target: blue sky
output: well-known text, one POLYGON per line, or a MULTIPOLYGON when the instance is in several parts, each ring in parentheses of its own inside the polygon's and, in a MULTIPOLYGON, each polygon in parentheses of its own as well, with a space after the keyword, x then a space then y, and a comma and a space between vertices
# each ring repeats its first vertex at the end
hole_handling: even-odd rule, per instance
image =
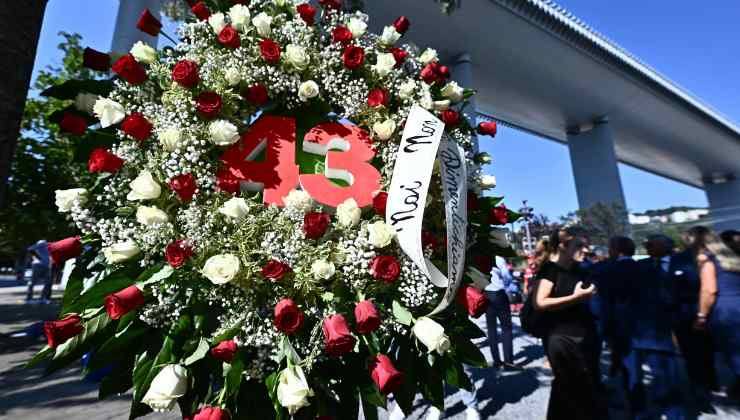
MULTIPOLYGON (((560 4, 593 27, 734 121, 740 123, 740 58, 737 47, 740 36, 740 3, 736 0, 717 0, 710 2, 677 2, 673 0, 629 0, 611 1, 579 0, 556 0, 560 4)), ((518 207, 527 198, 535 210, 554 218, 578 207, 567 148, 561 145, 510 129, 501 129, 495 140, 484 139, 481 146, 495 158, 488 170, 498 178, 497 195, 505 195, 509 207, 518 207)), ((110 47, 118 0, 49 0, 37 54, 35 70, 59 61, 57 32, 62 31, 81 33, 84 44, 106 52, 110 47)), ((628 207, 634 211, 678 205, 707 206, 704 192, 622 165, 620 170, 628 207)))

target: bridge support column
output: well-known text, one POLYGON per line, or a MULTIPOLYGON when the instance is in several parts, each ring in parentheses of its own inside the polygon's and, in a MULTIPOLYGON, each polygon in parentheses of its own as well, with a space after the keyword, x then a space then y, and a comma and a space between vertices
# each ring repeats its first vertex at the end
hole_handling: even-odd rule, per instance
POLYGON ((160 18, 161 0, 119 0, 119 5, 113 37, 111 49, 112 52, 125 53, 129 52, 134 43, 138 41, 142 41, 153 47, 157 47, 157 38, 140 31, 136 27, 137 22, 142 12, 148 8, 155 17, 160 18))
MULTIPOLYGON (((472 59, 469 53, 465 52, 457 56, 451 63, 451 71, 453 79, 463 88, 474 89, 472 65, 472 59)), ((465 112, 465 116, 471 126, 477 126, 477 110, 475 102, 475 98, 474 96, 469 99, 469 104, 466 108, 465 112)), ((478 143, 476 137, 474 140, 475 151, 478 152, 478 143)))
POLYGON ((719 181, 706 181, 704 187, 710 207, 710 215, 712 219, 715 230, 719 233, 725 230, 740 230, 740 179, 730 177, 730 179, 719 181))
POLYGON ((584 131, 577 128, 568 130, 568 143, 579 205, 580 209, 587 209, 598 203, 610 204, 615 203, 621 205, 626 209, 626 205, 618 168, 618 162, 614 147, 614 143, 608 121, 601 120, 594 123, 592 130, 584 131))

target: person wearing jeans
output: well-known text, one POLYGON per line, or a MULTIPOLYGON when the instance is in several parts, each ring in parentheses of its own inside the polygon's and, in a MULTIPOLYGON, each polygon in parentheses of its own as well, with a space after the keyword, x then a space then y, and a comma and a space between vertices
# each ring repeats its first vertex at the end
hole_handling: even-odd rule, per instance
POLYGON ((491 280, 484 290, 489 301, 486 317, 489 344, 490 344, 494 367, 502 367, 510 369, 517 367, 513 362, 513 339, 510 303, 507 293, 508 288, 512 287, 512 276, 504 258, 497 256, 495 259, 495 265, 491 272, 491 280), (503 349, 503 361, 502 361, 498 346, 499 341, 501 341, 503 349), (500 340, 497 329, 500 322, 502 331, 500 340))

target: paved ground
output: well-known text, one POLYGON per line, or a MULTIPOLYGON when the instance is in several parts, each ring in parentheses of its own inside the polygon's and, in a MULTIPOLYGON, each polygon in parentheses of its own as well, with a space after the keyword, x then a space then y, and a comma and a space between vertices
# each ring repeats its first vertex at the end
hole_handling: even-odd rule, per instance
MULTIPOLYGON (((9 338, 8 333, 22 329, 40 320, 56 318, 57 305, 27 305, 22 302, 26 292, 23 287, 16 287, 11 279, 0 277, 0 418, 61 419, 126 419, 130 402, 128 395, 100 402, 97 398, 97 384, 80 380, 78 367, 68 369, 46 378, 42 377, 40 369, 23 370, 22 365, 34 352, 42 347, 43 341, 9 338)), ((543 356, 541 347, 537 341, 515 329, 515 353, 517 361, 526 366, 525 370, 518 372, 498 372, 492 369, 476 369, 473 373, 480 397, 479 408, 483 418, 492 419, 521 420, 544 419, 551 378, 548 370, 543 368, 543 356)), ((722 395, 716 395, 714 403, 718 411, 716 415, 702 415, 701 420, 730 419, 740 419, 740 407, 731 407, 722 395)), ((448 408, 444 418, 455 419, 464 419, 464 407, 460 400, 460 394, 451 389, 445 403, 448 408)), ((613 394, 611 408, 615 419, 624 418, 618 393, 612 384, 608 384, 613 394)), ((407 418, 414 419, 424 419, 428 410, 423 401, 417 400, 415 411, 407 418)), ((148 419, 178 419, 177 412, 164 415, 151 414, 148 419)), ((484 340, 480 345, 490 361, 490 353, 484 340)), ((381 419, 387 419, 386 412, 381 412, 381 419)), ((59 292, 55 292, 55 298, 59 298, 59 292)))

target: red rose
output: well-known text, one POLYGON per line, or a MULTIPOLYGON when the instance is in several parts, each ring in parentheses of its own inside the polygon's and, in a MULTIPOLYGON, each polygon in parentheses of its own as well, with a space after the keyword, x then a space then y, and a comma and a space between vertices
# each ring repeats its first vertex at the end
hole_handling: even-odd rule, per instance
POLYGON ((319 4, 326 9, 331 10, 337 10, 341 9, 342 5, 342 1, 340 0, 319 0, 319 4))
POLYGON ((304 319, 304 315, 297 306, 294 301, 288 298, 284 298, 274 307, 274 326, 280 331, 290 335, 298 331, 302 326, 304 319))
POLYGON ((153 127, 153 125, 140 113, 132 113, 123 120, 121 124, 121 130, 138 141, 143 141, 150 137, 153 127))
POLYGON ((194 14, 199 20, 207 20, 210 16, 210 11, 206 5, 203 1, 199 1, 191 6, 191 10, 194 14))
POLYGON ((347 68, 352 70, 359 68, 363 64, 364 60, 364 49, 358 46, 349 46, 345 48, 342 56, 344 65, 347 68))
POLYGON ((457 111, 450 109, 442 111, 440 116, 442 121, 448 126, 454 126, 460 124, 460 115, 457 111))
POLYGON ((216 177, 217 181, 217 187, 219 190, 235 194, 240 191, 240 180, 233 175, 229 169, 226 168, 222 168, 217 171, 216 177))
POLYGON ((277 260, 271 259, 262 267, 261 272, 264 277, 275 281, 279 280, 292 271, 291 267, 287 264, 283 262, 277 260))
POLYGON ((238 348, 237 343, 233 340, 224 340, 219 343, 210 350, 210 353, 213 358, 220 361, 225 362, 231 363, 236 355, 238 348))
POLYGON ((380 255, 373 258, 370 263, 370 267, 374 278, 387 283, 392 283, 399 277, 401 269, 400 264, 394 256, 386 255, 380 255))
POLYGON ((403 381, 403 374, 397 370, 388 356, 383 354, 379 354, 370 360, 369 367, 370 376, 382 394, 386 395, 395 391, 399 388, 403 381))
POLYGON ((90 154, 88 162, 88 168, 89 172, 94 173, 102 172, 113 173, 117 172, 123 166, 124 162, 120 157, 103 148, 96 148, 90 154))
POLYGON ((149 9, 145 9, 140 16, 136 26, 139 30, 148 34, 152 36, 158 36, 161 30, 162 26, 161 22, 153 15, 151 13, 149 9))
POLYGON ((439 247, 440 243, 436 235, 431 232, 427 230, 423 230, 421 236, 423 248, 431 248, 435 250, 439 247))
POLYGON ((133 85, 137 85, 143 83, 147 78, 146 70, 141 64, 137 62, 132 54, 126 54, 118 59, 111 67, 112 71, 129 83, 133 85))
POLYGON ((45 321, 43 327, 47 340, 48 346, 54 348, 83 331, 82 319, 79 315, 71 314, 60 320, 54 321, 45 321))
POLYGON ((396 30, 397 32, 401 34, 405 34, 409 28, 410 26, 410 22, 408 18, 404 16, 398 16, 400 17, 396 18, 392 25, 396 30))
POLYGON ((504 204, 491 208, 489 215, 489 224, 494 225, 505 225, 508 221, 508 211, 504 204))
POLYGON ((296 9, 299 14, 306 24, 310 26, 314 24, 314 20, 316 12, 316 8, 315 8, 308 3, 303 3, 298 5, 296 9))
POLYGON ((184 265, 187 260, 193 255, 194 251, 188 241, 181 239, 168 244, 165 250, 165 258, 169 265, 174 268, 178 268, 184 265))
POLYGON ((178 195, 179 199, 183 202, 187 202, 191 201, 194 195, 197 188, 197 185, 194 176, 190 173, 182 174, 172 178, 169 182, 170 188, 178 195))
POLYGON ((82 253, 82 244, 78 235, 73 237, 69 237, 58 241, 48 243, 48 251, 50 255, 52 263, 56 265, 60 265, 70 259, 75 258, 82 253))
POLYGON ((326 231, 331 221, 330 215, 322 212, 307 212, 304 216, 303 230, 307 239, 318 239, 322 237, 326 231))
POLYGON ((111 64, 111 58, 108 54, 86 47, 83 52, 83 66, 87 68, 98 71, 109 71, 111 64))
POLYGON ((485 135, 493 137, 497 134, 497 123, 494 121, 485 121, 487 122, 482 122, 478 124, 477 128, 477 132, 482 135, 485 135))
POLYGON ((206 406, 201 408, 199 412, 193 417, 193 420, 230 420, 230 416, 228 412, 218 407, 206 406))
POLYGON ((493 257, 486 255, 474 255, 473 258, 473 263, 475 267, 480 271, 485 274, 489 274, 493 267, 493 257))
POLYGON ((205 91, 196 96, 196 109, 201 116, 207 119, 212 119, 218 115, 222 106, 222 100, 220 95, 212 91, 205 91))
POLYGON ((353 36, 351 32, 347 27, 343 26, 337 26, 332 32, 332 38, 333 42, 347 43, 352 40, 353 36))
POLYGON ((370 91, 368 95, 367 102, 368 106, 373 107, 377 107, 382 105, 387 106, 389 99, 389 95, 387 91, 381 88, 377 88, 370 91))
POLYGON ((353 350, 356 340, 351 334, 346 319, 340 314, 335 314, 324 319, 322 326, 324 337, 325 350, 328 355, 333 356, 340 356, 353 350))
POLYGON ((435 63, 436 64, 437 64, 437 72, 442 79, 446 79, 450 77, 450 72, 449 67, 442 65, 435 63))
POLYGON ((436 82, 442 82, 450 76, 449 67, 440 65, 438 62, 433 62, 428 64, 422 69, 420 73, 420 77, 428 84, 432 84, 436 82))
POLYGON ((141 290, 136 285, 132 285, 113 294, 106 296, 104 303, 105 308, 110 318, 115 320, 120 318, 124 315, 136 309, 145 303, 145 298, 141 290))
POLYGON ((382 217, 385 217, 388 194, 387 192, 381 191, 376 194, 373 198, 373 203, 372 201, 373 208, 376 214, 382 217))
POLYGON ((281 48, 279 44, 271 39, 268 38, 261 40, 259 44, 260 48, 260 52, 264 60, 269 63, 274 64, 278 63, 280 59, 281 53, 281 48))
POLYGON ((87 121, 84 117, 71 112, 65 112, 62 117, 59 123, 60 131, 72 134, 73 135, 80 136, 84 134, 88 126, 87 121))
POLYGON ((269 99, 269 95, 267 89, 264 85, 258 83, 251 86, 245 89, 242 93, 242 95, 247 101, 256 106, 260 106, 266 103, 269 99))
POLYGON ((390 49, 391 54, 393 55, 396 62, 397 67, 401 65, 405 61, 408 56, 408 52, 402 48, 396 47, 394 47, 390 49))
POLYGON ((360 334, 368 334, 376 330, 380 326, 381 320, 377 310, 373 303, 368 300, 364 300, 357 303, 354 310, 354 314, 356 323, 356 331, 360 334))
POLYGON ((198 66, 195 62, 188 60, 182 60, 177 62, 172 71, 172 80, 186 88, 191 88, 199 82, 198 66))
POLYGON ((240 45, 240 39, 239 34, 232 26, 228 25, 222 29, 218 35, 218 42, 222 45, 228 48, 237 49, 240 45))
POLYGON ((476 193, 472 191, 469 190, 467 193, 467 210, 470 211, 475 211, 479 209, 478 197, 476 193))
POLYGON ((468 285, 462 285, 458 291, 456 299, 459 304, 464 307, 470 316, 476 319, 486 312, 488 305, 488 300, 485 295, 485 294, 475 287, 468 285))

